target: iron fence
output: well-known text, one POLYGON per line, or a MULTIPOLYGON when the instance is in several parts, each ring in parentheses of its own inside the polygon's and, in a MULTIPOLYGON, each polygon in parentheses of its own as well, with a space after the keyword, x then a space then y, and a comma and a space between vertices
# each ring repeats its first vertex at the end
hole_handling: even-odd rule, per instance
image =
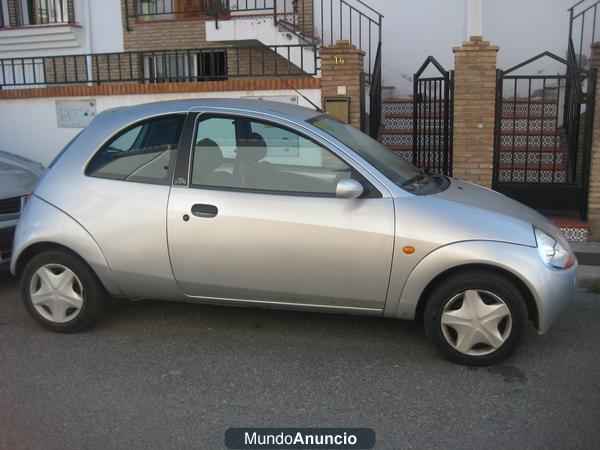
POLYGON ((195 49, 86 54, 61 56, 14 58, 0 59, 0 88, 45 86, 50 85, 119 83, 193 82, 248 77, 263 77, 303 75, 315 75, 317 52, 313 45, 246 46, 195 49), (293 65, 292 60, 298 63, 293 65))
POLYGON ((569 42, 572 47, 574 54, 568 57, 574 56, 576 64, 585 68, 589 68, 589 61, 591 54, 591 46, 596 40, 599 35, 600 20, 598 20, 598 14, 600 11, 600 0, 580 0, 569 9, 569 42))
POLYGON ((444 69, 441 65, 433 56, 429 56, 415 74, 413 78, 413 139, 412 162, 418 167, 434 173, 442 173, 452 177, 452 142, 453 94, 453 73, 444 69), (434 74, 429 74, 430 67, 433 67, 434 74))
POLYGON ((547 214, 574 214, 585 218, 587 211, 586 201, 589 173, 595 78, 596 70, 588 71, 569 61, 551 53, 545 52, 505 71, 498 70, 497 91, 493 188, 547 214), (565 74, 545 75, 527 73, 527 69, 535 71, 535 63, 542 58, 550 58, 565 66, 565 74))

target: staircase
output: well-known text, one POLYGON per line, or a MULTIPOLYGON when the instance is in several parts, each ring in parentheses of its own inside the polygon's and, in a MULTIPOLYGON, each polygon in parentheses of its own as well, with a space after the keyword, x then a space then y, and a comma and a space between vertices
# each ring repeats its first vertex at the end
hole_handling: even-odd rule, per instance
POLYGON ((290 20, 298 20, 293 18, 283 19, 276 24, 273 19, 273 14, 267 15, 232 16, 232 20, 216 22, 210 21, 206 23, 206 41, 211 42, 217 42, 231 44, 242 42, 257 41, 267 47, 271 47, 274 51, 307 74, 319 76, 318 58, 317 49, 314 39, 302 35, 299 31, 291 32, 285 24, 290 20))
POLYGON ((561 130, 556 127, 559 122, 558 113, 558 102, 554 100, 541 100, 521 101, 503 101, 500 137, 500 181, 511 182, 546 183, 563 183, 566 179, 566 170, 564 153, 566 149, 564 145, 565 140, 561 130))

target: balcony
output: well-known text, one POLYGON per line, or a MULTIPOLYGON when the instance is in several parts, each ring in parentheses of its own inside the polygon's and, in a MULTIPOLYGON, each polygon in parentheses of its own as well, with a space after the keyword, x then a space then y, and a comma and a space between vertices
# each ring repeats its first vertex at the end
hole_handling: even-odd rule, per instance
POLYGON ((7 2, 0 0, 0 58, 8 58, 14 55, 23 56, 38 55, 42 54, 71 53, 78 49, 82 40, 82 31, 80 26, 75 23, 73 0, 14 0, 16 7, 7 12, 6 8, 7 2))
POLYGON ((228 15, 229 7, 229 2, 221 0, 125 0, 128 13, 127 18, 133 18, 140 21, 157 20, 167 20, 192 18, 221 16, 222 17, 228 15))
POLYGON ((293 76, 314 76, 315 61, 302 61, 305 65, 295 65, 280 55, 304 50, 309 45, 264 46, 260 45, 244 45, 244 46, 161 51, 148 51, 75 55, 8 58, 0 59, 0 89, 13 89, 62 85, 138 84, 143 83, 184 83, 245 78, 267 78, 293 76))

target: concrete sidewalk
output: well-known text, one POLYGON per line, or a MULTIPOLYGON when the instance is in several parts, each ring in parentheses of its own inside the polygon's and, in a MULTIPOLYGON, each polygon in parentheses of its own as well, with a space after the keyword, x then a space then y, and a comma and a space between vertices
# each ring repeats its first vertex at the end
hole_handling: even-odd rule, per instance
POLYGON ((571 247, 575 253, 579 264, 578 273, 578 286, 580 290, 590 290, 597 282, 600 286, 600 242, 576 242, 571 243, 571 247))

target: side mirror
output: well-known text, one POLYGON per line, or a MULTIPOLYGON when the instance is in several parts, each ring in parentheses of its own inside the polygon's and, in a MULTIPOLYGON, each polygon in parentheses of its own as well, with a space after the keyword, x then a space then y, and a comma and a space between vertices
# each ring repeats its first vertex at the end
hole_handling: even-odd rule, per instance
POLYGON ((361 183, 353 179, 343 179, 338 182, 336 189, 336 195, 338 198, 355 199, 359 197, 364 193, 364 189, 361 183))

